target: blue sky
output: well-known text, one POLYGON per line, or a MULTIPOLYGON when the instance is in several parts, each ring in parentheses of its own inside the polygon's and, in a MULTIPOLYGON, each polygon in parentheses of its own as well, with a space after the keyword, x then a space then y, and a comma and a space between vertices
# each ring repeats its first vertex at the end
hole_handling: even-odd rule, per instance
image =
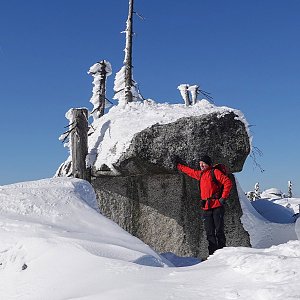
MULTIPOLYGON (((216 105, 240 109, 252 126, 253 142, 264 154, 256 159, 265 171, 261 173, 251 158, 247 159, 243 172, 236 175, 245 191, 250 190, 259 181, 262 189, 277 187, 286 192, 288 179, 293 182, 294 193, 300 197, 300 178, 298 153, 300 148, 299 129, 300 59, 300 41, 298 37, 300 26, 300 0, 283 1, 255 0, 250 1, 230 0, 143 1, 135 0, 135 10, 146 19, 134 18, 135 29, 133 62, 135 79, 139 83, 143 96, 161 102, 182 103, 177 87, 181 83, 199 84, 202 89, 212 93, 216 105)), ((119 33, 125 28, 128 6, 127 0, 112 0, 108 1, 94 0, 54 0, 50 1, 30 0, 2 0, 0 14, 0 94, 2 115, 0 119, 1 131, 1 161, 0 184, 5 184, 51 177, 67 155, 67 151, 58 139, 67 124, 64 114, 71 107, 93 107, 89 102, 92 89, 92 77, 86 74, 90 66, 101 59, 110 60, 114 73, 121 68, 124 55, 125 36, 119 33)), ((114 75, 108 79, 107 95, 111 100, 114 75)))

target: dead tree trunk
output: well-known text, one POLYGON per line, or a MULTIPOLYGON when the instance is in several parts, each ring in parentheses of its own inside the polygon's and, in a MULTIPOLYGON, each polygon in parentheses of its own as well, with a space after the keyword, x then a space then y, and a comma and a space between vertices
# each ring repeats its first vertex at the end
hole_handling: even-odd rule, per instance
POLYGON ((192 101, 192 103, 190 104, 195 105, 197 101, 197 97, 200 92, 199 91, 199 86, 195 85, 191 86, 190 85, 188 89, 191 93, 192 101))
POLYGON ((178 86, 178 88, 182 97, 184 101, 186 106, 192 105, 191 104, 191 103, 189 95, 189 89, 188 91, 189 85, 187 84, 182 84, 178 86))
POLYGON ((72 130, 70 140, 71 138, 72 165, 72 171, 73 177, 82 179, 90 181, 90 172, 86 166, 86 157, 88 153, 88 110, 84 108, 80 109, 73 109, 72 112, 73 118, 72 118, 75 125, 74 130, 72 130))
POLYGON ((128 18, 126 24, 126 38, 125 57, 124 61, 125 69, 125 99, 126 103, 134 101, 133 100, 133 98, 131 90, 132 84, 132 48, 133 26, 133 12, 134 0, 129 0, 129 9, 128 18))
POLYGON ((98 116, 101 117, 104 115, 105 104, 106 96, 106 77, 107 73, 106 68, 106 64, 104 60, 103 59, 100 63, 101 67, 100 73, 101 77, 100 81, 99 98, 98 116))

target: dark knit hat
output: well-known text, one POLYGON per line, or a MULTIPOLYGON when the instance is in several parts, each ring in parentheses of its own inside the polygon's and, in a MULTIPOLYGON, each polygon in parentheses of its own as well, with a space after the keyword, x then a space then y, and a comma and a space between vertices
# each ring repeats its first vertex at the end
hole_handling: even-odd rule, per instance
POLYGON ((206 164, 211 166, 212 165, 212 161, 210 157, 208 155, 204 155, 200 157, 200 161, 202 161, 206 163, 206 164))

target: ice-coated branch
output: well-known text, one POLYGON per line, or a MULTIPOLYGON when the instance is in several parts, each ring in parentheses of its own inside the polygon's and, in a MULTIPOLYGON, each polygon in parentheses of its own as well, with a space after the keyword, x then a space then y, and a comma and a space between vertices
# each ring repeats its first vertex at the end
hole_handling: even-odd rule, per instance
POLYGON ((145 20, 145 17, 135 11, 133 13, 137 15, 140 19, 145 20))

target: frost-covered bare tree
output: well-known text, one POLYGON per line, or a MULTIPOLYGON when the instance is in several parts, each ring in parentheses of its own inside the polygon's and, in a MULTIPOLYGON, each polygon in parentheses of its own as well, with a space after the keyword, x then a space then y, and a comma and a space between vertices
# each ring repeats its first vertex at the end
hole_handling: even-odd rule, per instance
POLYGON ((253 191, 248 191, 250 192, 245 193, 248 199, 251 201, 255 200, 255 192, 253 191))
POLYGON ((178 86, 178 90, 179 90, 184 101, 186 106, 193 105, 195 105, 197 102, 197 98, 200 93, 204 96, 210 101, 212 101, 213 97, 210 95, 211 94, 200 89, 201 88, 197 85, 182 84, 178 86))
POLYGON ((197 85, 191 85, 193 86, 189 86, 188 89, 190 91, 192 100, 191 103, 192 101, 192 105, 195 105, 197 101, 197 97, 200 92, 199 86, 197 85))
POLYGON ((254 195, 255 199, 259 199, 260 197, 260 193, 261 195, 260 190, 259 184, 258 181, 255 185, 254 190, 254 195))
POLYGON ((121 69, 116 75, 114 84, 114 88, 115 94, 114 99, 117 99, 121 103, 126 104, 133 101, 144 100, 140 93, 138 87, 137 83, 134 81, 132 71, 133 66, 132 65, 132 50, 133 28, 134 0, 129 0, 129 6, 128 17, 126 23, 126 27, 125 31, 126 36, 125 55, 123 63, 123 67, 121 69))
POLYGON ((104 108, 109 106, 111 104, 107 101, 106 96, 106 78, 112 74, 112 70, 111 65, 108 61, 104 60, 103 60, 99 62, 98 62, 89 68, 88 74, 92 75, 94 79, 93 82, 93 93, 91 98, 90 101, 94 106, 93 110, 91 114, 95 120, 103 116, 104 112, 104 108))
POLYGON ((131 91, 132 81, 132 49, 133 27, 133 12, 134 0, 129 0, 129 5, 128 18, 126 24, 126 31, 125 29, 126 35, 125 57, 124 59, 125 73, 125 99, 127 103, 133 101, 133 96, 131 91))
POLYGON ((178 90, 179 90, 182 97, 186 106, 187 106, 191 105, 191 101, 189 95, 189 85, 187 84, 181 84, 178 86, 178 90))
POLYGON ((288 198, 292 198, 292 182, 290 181, 288 181, 288 198))

